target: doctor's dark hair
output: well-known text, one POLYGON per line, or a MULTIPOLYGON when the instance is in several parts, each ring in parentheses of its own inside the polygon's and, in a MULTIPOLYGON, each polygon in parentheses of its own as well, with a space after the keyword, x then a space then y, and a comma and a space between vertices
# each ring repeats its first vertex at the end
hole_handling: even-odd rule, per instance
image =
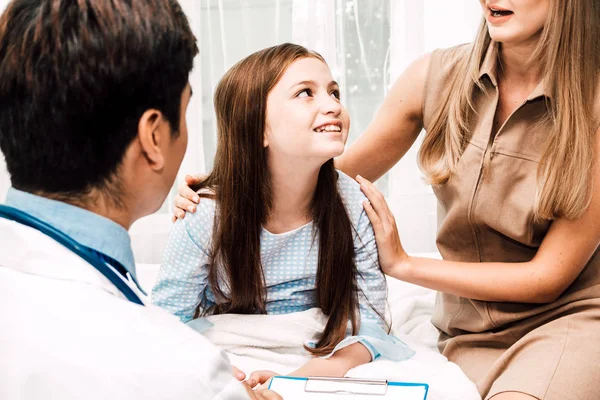
POLYGON ((174 137, 178 136, 181 98, 198 51, 195 38, 180 5, 174 0, 12 0, 0 18, 0 148, 4 154, 13 186, 18 189, 61 199, 79 198, 97 188, 118 202, 119 194, 118 171, 126 150, 137 135, 139 119, 147 109, 158 109, 169 123, 174 137))
MULTIPOLYGON (((326 62, 320 55, 295 44, 283 44, 254 53, 236 64, 226 73, 217 86, 214 97, 218 134, 217 151, 213 169, 208 178, 194 189, 210 188, 215 195, 217 210, 215 217, 211 249, 211 260, 208 278, 217 304, 209 308, 205 298, 198 309, 206 313, 238 313, 245 314, 266 313, 266 291, 263 267, 261 261, 260 238, 263 225, 267 222, 272 207, 272 197, 266 150, 263 145, 268 95, 289 66, 296 60, 310 57, 326 62)), ((338 175, 332 159, 321 167, 312 205, 314 227, 318 233, 319 250, 315 300, 328 319, 326 326, 315 348, 306 348, 315 355, 327 355, 345 336, 349 320, 354 334, 358 332, 359 325, 355 254, 352 225, 337 187, 338 175)))

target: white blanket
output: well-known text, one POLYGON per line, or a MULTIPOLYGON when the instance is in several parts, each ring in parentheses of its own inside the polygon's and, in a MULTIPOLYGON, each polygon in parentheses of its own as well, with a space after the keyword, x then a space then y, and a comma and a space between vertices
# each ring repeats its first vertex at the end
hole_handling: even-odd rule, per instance
MULTIPOLYGON (((319 310, 312 309, 304 312, 284 315, 221 315, 208 317, 214 325, 203 333, 214 343, 228 352, 232 364, 248 374, 255 370, 267 369, 282 374, 287 374, 300 367, 310 359, 310 355, 302 348, 306 341, 315 340, 324 327, 325 318, 319 310)), ((449 362, 438 352, 403 333, 397 336, 417 352, 411 359, 400 362, 394 362, 380 358, 371 363, 350 370, 346 376, 352 377, 375 378, 409 382, 424 382, 430 385, 428 400, 461 400, 480 399, 475 387, 455 364, 449 362)))

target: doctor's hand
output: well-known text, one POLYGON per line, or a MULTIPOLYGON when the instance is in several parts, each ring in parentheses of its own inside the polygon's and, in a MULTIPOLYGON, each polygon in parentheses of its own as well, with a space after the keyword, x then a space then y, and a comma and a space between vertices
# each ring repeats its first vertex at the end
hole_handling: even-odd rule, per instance
POLYGON ((275 392, 270 390, 254 390, 247 384, 243 383, 244 386, 249 396, 249 400, 283 400, 283 398, 275 392))
POLYGON ((273 371, 267 370, 261 370, 252 372, 246 381, 251 387, 255 387, 256 385, 260 385, 259 389, 268 388, 272 377, 280 374, 273 371))
POLYGON ((356 179, 362 191, 369 200, 362 203, 366 213, 372 224, 377 245, 379 260, 381 266, 384 273, 401 279, 397 274, 399 267, 408 257, 408 256, 401 243, 395 219, 386 202, 384 197, 374 184, 358 175, 356 179))
POLYGON ((235 366, 232 366, 232 373, 235 378, 240 381, 244 381, 246 377, 246 374, 235 366))
POLYGON ((207 178, 207 175, 186 175, 184 182, 179 185, 178 190, 178 194, 174 200, 174 204, 172 222, 174 222, 185 217, 186 212, 196 212, 196 206, 199 202, 200 198, 197 193, 190 188, 192 186, 200 183, 207 178))

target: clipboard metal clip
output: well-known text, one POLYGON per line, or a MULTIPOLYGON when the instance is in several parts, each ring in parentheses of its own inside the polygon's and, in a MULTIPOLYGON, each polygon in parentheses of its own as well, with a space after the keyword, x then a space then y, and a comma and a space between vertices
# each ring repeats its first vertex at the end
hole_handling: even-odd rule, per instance
POLYGON ((308 393, 318 393, 341 394, 385 396, 388 388, 388 381, 380 379, 341 378, 319 377, 309 377, 306 381, 304 391, 308 393))

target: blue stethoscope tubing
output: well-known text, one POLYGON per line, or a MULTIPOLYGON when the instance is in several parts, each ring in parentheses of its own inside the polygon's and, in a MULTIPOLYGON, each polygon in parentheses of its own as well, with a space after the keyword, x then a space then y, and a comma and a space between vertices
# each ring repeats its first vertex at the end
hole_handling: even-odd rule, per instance
POLYGON ((140 298, 130 286, 125 281, 122 276, 109 267, 106 262, 88 248, 82 245, 61 231, 31 215, 15 208, 3 205, 0 205, 0 218, 8 219, 37 230, 59 243, 83 259, 97 270, 104 276, 131 302, 143 306, 145 305, 140 298))

